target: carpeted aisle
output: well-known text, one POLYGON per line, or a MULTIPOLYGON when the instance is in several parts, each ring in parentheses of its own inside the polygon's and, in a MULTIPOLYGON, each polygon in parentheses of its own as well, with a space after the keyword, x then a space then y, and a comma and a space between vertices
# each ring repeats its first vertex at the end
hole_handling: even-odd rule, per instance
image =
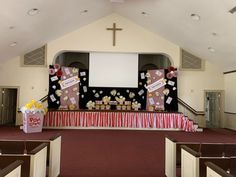
POLYGON ((164 137, 167 135, 176 139, 186 141, 211 142, 236 142, 236 132, 224 129, 205 129, 203 133, 192 133, 168 131, 147 131, 101 130, 45 130, 41 133, 25 134, 19 128, 11 127, 0 127, 0 139, 6 138, 11 139, 46 139, 58 133, 62 134, 62 146, 61 173, 60 177, 164 177, 164 137))

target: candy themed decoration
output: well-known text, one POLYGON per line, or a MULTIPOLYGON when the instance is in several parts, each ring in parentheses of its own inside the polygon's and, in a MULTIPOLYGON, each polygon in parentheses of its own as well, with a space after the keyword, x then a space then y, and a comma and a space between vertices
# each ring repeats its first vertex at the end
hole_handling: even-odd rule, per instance
POLYGON ((166 89, 163 90, 164 95, 168 95, 170 91, 170 90, 166 88, 166 89))
POLYGON ((102 100, 105 105, 109 104, 109 103, 111 99, 112 98, 108 96, 104 96, 102 99, 102 100))
POLYGON ((121 106, 123 104, 126 98, 122 96, 118 96, 120 97, 115 97, 115 99, 121 106))
POLYGON ((150 76, 148 79, 147 86, 146 85, 147 91, 147 95, 146 110, 154 111, 153 110, 153 109, 158 110, 164 110, 164 100, 161 99, 162 96, 164 96, 164 94, 163 92, 165 88, 166 82, 165 77, 164 79, 165 74, 163 69, 161 70, 149 70, 148 72, 150 76), (155 103, 159 103, 158 105, 155 103))
POLYGON ((91 109, 95 108, 95 102, 94 102, 90 100, 90 101, 87 102, 86 106, 89 110, 93 110, 91 109))
POLYGON ((33 98, 32 100, 25 105, 26 106, 21 107, 21 109, 20 109, 22 113, 31 113, 29 112, 34 113, 41 113, 46 114, 47 110, 47 108, 43 106, 43 104, 39 101, 35 101, 33 98))
POLYGON ((132 102, 132 108, 135 110, 137 110, 141 108, 141 104, 136 101, 134 102, 132 102))
POLYGON ((54 75, 55 73, 55 71, 52 67, 51 69, 50 67, 49 72, 50 75, 54 75))
POLYGON ((75 110, 76 109, 76 105, 72 104, 70 104, 69 107, 70 110, 75 110))
POLYGON ((147 71, 146 76, 147 78, 151 77, 150 73, 148 72, 147 71))
POLYGON ((93 95, 97 98, 99 98, 100 94, 99 96, 99 93, 95 93, 95 95, 93 95))
POLYGON ((79 108, 79 95, 77 94, 79 90, 79 86, 80 78, 78 77, 79 73, 79 69, 70 67, 61 67, 62 75, 61 79, 60 80, 60 84, 62 92, 61 91, 60 102, 61 103, 60 107, 65 107, 67 106, 70 110, 74 110, 79 108))
POLYGON ((62 91, 60 90, 56 90, 56 92, 55 92, 58 97, 60 97, 62 95, 62 91))
POLYGON ((78 73, 79 70, 77 68, 73 68, 72 71, 72 73, 78 73))
POLYGON ((135 93, 134 92, 130 92, 129 94, 129 98, 131 98, 131 99, 135 97, 135 93))
MULTIPOLYGON (((95 104, 97 110, 102 110, 101 105, 105 105, 103 101, 104 96, 110 97, 110 101, 105 104, 109 106, 112 111, 121 105, 120 110, 129 110, 126 105, 124 101, 137 102, 141 104, 140 110, 148 110, 149 108, 148 103, 155 111, 160 110, 168 110, 177 111, 176 103, 177 93, 177 71, 175 67, 168 67, 168 69, 161 69, 145 71, 139 71, 138 76, 137 88, 101 87, 93 87, 89 86, 89 69, 83 69, 73 68, 63 69, 63 67, 51 66, 49 72, 49 93, 48 97, 50 108, 55 108, 60 107, 65 102, 69 110, 71 105, 75 102, 79 103, 78 104, 75 109, 86 109, 87 102, 90 100, 93 102, 102 101, 102 104, 100 105, 95 104), (70 87, 63 89, 61 88, 61 84, 67 79, 74 76, 79 77, 79 83, 75 84, 79 87, 70 87), (69 98, 65 100, 62 99, 67 96, 69 98), (62 96, 58 90, 62 90, 62 96), (73 96, 69 95, 74 92, 73 96), (63 71, 61 76, 60 71, 63 71), (113 104, 109 104, 112 102, 113 104)), ((106 110, 107 108, 103 106, 106 110)))
POLYGON ((175 67, 171 66, 168 67, 168 72, 175 71, 177 69, 175 67))
POLYGON ((168 79, 172 79, 173 77, 177 77, 177 72, 175 67, 171 66, 169 66, 168 69, 168 74, 167 72, 166 76, 168 79))

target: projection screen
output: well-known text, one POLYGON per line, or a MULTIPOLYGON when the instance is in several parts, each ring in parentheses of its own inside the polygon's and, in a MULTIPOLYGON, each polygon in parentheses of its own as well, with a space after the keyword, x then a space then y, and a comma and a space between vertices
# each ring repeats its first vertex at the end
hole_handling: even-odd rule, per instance
POLYGON ((138 54, 136 53, 110 53, 94 52, 90 52, 89 61, 89 86, 92 87, 114 87, 137 88, 138 86, 138 54))

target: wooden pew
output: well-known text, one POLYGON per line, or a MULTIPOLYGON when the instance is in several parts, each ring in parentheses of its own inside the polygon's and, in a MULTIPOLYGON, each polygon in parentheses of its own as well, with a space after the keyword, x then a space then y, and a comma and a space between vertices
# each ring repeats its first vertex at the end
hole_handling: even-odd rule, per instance
POLYGON ((165 175, 168 177, 176 177, 176 169, 180 169, 181 165, 181 145, 185 145, 189 147, 197 152, 201 152, 201 155, 204 156, 212 157, 217 156, 219 157, 224 156, 228 157, 231 156, 236 156, 236 143, 211 143, 191 142, 178 142, 177 140, 166 137, 165 140, 165 175), (211 149, 210 151, 208 150, 211 149))
POLYGON ((1 161, 0 164, 0 177, 21 177, 21 166, 23 163, 23 161, 19 160, 17 160, 11 163, 6 163, 6 161, 1 161))
MULTIPOLYGON (((212 149, 208 149, 211 155, 207 156, 207 152, 205 152, 205 154, 200 153, 190 148, 185 145, 181 146, 181 176, 184 177, 206 177, 206 168, 205 163, 209 161, 215 163, 216 165, 221 164, 222 168, 226 170, 229 168, 231 157, 221 156, 226 153, 224 153, 227 146, 227 144, 215 144, 216 148, 214 150, 212 149), (222 149, 218 147, 223 147, 222 149), (215 154, 216 154, 216 156, 212 155, 215 154), (210 152, 213 151, 213 153, 210 152)), ((233 147, 233 145, 229 145, 232 147, 233 147)), ((235 148, 236 150, 236 146, 235 144, 235 148)))
POLYGON ((176 168, 180 168, 181 164, 181 145, 187 145, 196 150, 196 152, 199 148, 200 143, 198 142, 178 142, 178 141, 174 139, 169 137, 165 137, 165 175, 168 177, 176 177, 176 168))
POLYGON ((235 177, 235 174, 230 174, 228 170, 229 169, 225 170, 223 169, 219 166, 214 163, 210 162, 206 162, 205 164, 207 168, 207 177, 235 177))
POLYGON ((27 140, 30 142, 45 142, 49 143, 48 147, 47 158, 49 174, 47 175, 50 177, 55 177, 59 176, 60 172, 61 152, 61 135, 58 134, 58 135, 52 137, 48 140, 27 140))
MULTIPOLYGON (((21 160, 24 162, 21 167, 21 177, 45 177, 46 175, 46 167, 47 147, 47 143, 41 143, 41 144, 26 154, 23 153, 21 147, 17 147, 16 145, 16 149, 14 154, 5 154, 6 151, 7 153, 6 149, 4 150, 5 152, 0 155, 0 161, 4 161, 7 163, 11 163, 15 161, 16 160, 21 160), (20 151, 22 152, 18 154, 15 152, 20 151)), ((12 145, 14 144, 10 144, 10 146, 12 145)), ((3 148, 2 145, 1 148, 3 148)), ((12 151, 12 150, 13 149, 9 150, 12 151)), ((15 143, 18 144, 20 143, 15 143)))
MULTIPOLYGON (((48 173, 48 177, 55 177, 59 176, 60 172, 61 151, 61 135, 57 134, 59 135, 56 135, 47 140, 14 140, 4 139, 0 139, 0 148, 1 146, 1 142, 3 145, 5 141, 6 144, 10 144, 12 142, 19 142, 21 147, 21 148, 25 148, 24 146, 25 145, 20 143, 25 142, 26 147, 27 151, 29 151, 36 147, 37 146, 42 143, 47 143, 47 157, 48 173)), ((12 152, 13 154, 14 152, 14 146, 12 152)), ((9 153, 9 148, 8 151, 9 153)), ((23 154, 22 150, 21 151, 23 154)))

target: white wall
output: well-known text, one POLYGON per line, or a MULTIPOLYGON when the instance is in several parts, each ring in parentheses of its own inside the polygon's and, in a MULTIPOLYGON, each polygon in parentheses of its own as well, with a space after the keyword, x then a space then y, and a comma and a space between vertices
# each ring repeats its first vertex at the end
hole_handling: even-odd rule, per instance
POLYGON ((225 74, 224 76, 225 94, 225 127, 236 130, 236 95, 236 73, 234 72, 235 73, 225 74))
POLYGON ((83 27, 78 30, 68 34, 56 40, 49 42, 47 52, 48 50, 48 60, 50 64, 55 56, 55 55, 64 50, 75 51, 89 51, 112 52, 120 52, 143 53, 168 53, 172 59, 175 66, 178 66, 179 64, 180 51, 178 46, 151 32, 120 16, 116 14, 112 14, 108 16, 97 21, 93 23, 83 27), (112 26, 115 22, 118 28, 123 28, 123 30, 117 32, 116 47, 112 46, 112 32, 105 29, 112 26))
POLYGON ((48 69, 44 67, 45 68, 33 67, 20 67, 20 57, 15 57, 17 58, 12 59, 7 62, 0 65, 0 86, 10 86, 19 87, 19 107, 23 106, 24 105, 32 99, 38 100, 39 99, 46 95, 48 90, 48 69))
POLYGON ((205 62, 205 71, 179 71, 178 78, 178 96, 197 111, 204 111, 204 90, 224 90, 224 76, 222 71, 217 67, 206 61, 205 62))
MULTIPOLYGON (((178 67, 180 62, 180 47, 151 32, 132 22, 116 14, 112 14, 108 16, 92 23, 62 37, 48 43, 47 46, 47 57, 48 65, 52 64, 57 54, 63 51, 90 51, 113 52, 149 53, 163 53, 168 54, 171 58, 172 62, 175 67, 178 67), (119 28, 123 28, 123 30, 117 32, 117 42, 116 47, 112 46, 112 32, 105 29, 111 26, 115 22, 119 28)), ((39 99, 47 94, 48 82, 48 72, 47 68, 20 68, 20 58, 17 57, 2 65, 0 69, 0 85, 5 85, 20 86, 20 107, 31 99, 39 99)), ((179 97, 198 111, 203 111, 203 90, 220 89, 224 88, 223 76, 219 69, 207 62, 206 63, 206 71, 180 71, 178 77, 179 97)))
POLYGON ((236 73, 234 72, 235 73, 225 74, 224 77, 225 93, 225 111, 227 112, 236 113, 236 73))

